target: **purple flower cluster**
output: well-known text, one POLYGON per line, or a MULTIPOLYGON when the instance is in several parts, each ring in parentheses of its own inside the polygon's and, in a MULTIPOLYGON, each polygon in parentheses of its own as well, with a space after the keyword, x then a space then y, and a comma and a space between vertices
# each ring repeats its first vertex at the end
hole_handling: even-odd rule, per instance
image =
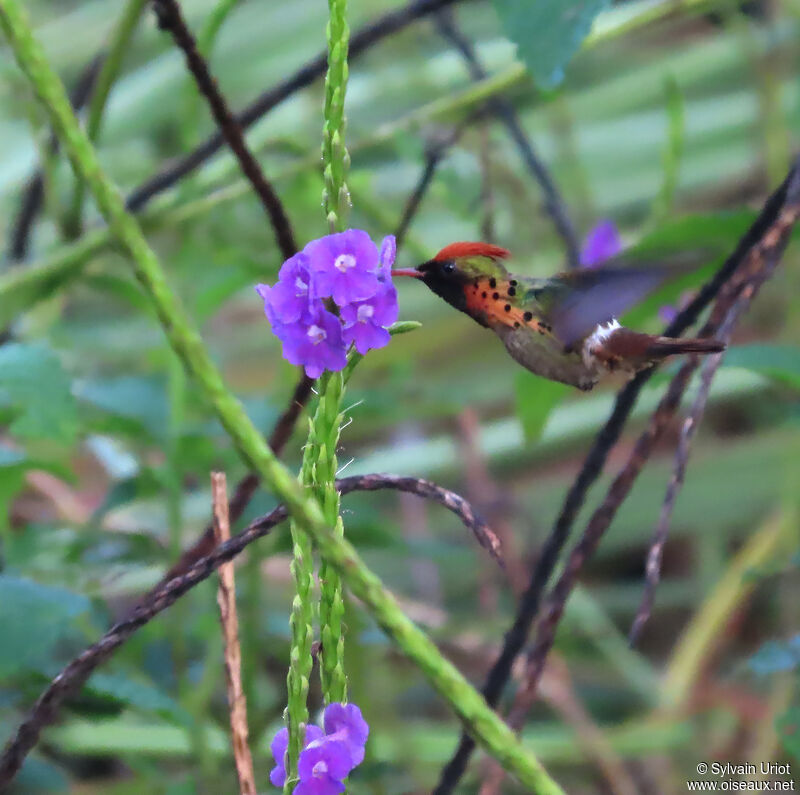
MULTIPOLYGON (((345 791, 344 781, 353 769, 363 761, 369 728, 359 708, 353 704, 331 703, 325 710, 323 718, 324 730, 313 724, 305 726, 304 747, 298 761, 299 782, 295 787, 292 795, 336 795, 345 791)), ((270 746, 276 763, 270 774, 270 782, 277 787, 283 787, 286 779, 285 757, 288 746, 288 729, 282 728, 275 736, 270 746)))
POLYGON ((390 337, 387 327, 396 321, 398 314, 397 294, 391 280, 391 269, 396 253, 395 237, 389 236, 384 239, 380 252, 365 231, 351 229, 309 242, 302 251, 283 262, 276 285, 258 284, 255 289, 264 301, 265 313, 275 335, 282 341, 284 359, 295 365, 302 365, 310 378, 318 378, 324 370, 339 371, 345 367, 347 349, 352 343, 360 354, 387 345, 390 337), (324 300, 330 298, 338 308, 338 316, 326 308, 324 300))

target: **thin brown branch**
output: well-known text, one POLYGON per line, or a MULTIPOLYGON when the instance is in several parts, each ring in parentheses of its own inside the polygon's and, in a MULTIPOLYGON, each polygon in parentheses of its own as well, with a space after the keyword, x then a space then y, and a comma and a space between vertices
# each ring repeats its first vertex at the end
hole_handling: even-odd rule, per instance
MULTIPOLYGON (((8 786, 19 770, 25 758, 37 743, 43 729, 54 722, 64 701, 80 689, 92 673, 139 629, 169 607, 179 598, 208 577, 223 564, 232 560, 249 545, 267 534, 288 516, 285 506, 279 506, 268 514, 250 523, 247 528, 194 562, 188 570, 160 585, 146 596, 124 619, 113 626, 103 637, 73 660, 51 681, 4 749, 0 761, 0 793, 8 786)), ((439 503, 458 516, 499 563, 501 559, 496 537, 465 500, 455 493, 428 481, 391 475, 371 474, 337 480, 337 487, 342 495, 357 491, 373 491, 383 489, 394 489, 412 493, 439 503)))
MULTIPOLYGON (((544 162, 538 155, 523 128, 513 104, 502 95, 487 100, 487 109, 498 118, 516 145, 524 164, 539 185, 544 197, 544 206, 565 246, 568 265, 572 268, 579 267, 579 243, 564 201, 553 178, 544 162)), ((440 33, 458 49, 464 59, 473 80, 479 81, 485 79, 488 75, 476 53, 473 45, 457 26, 452 10, 448 8, 436 13, 436 23, 440 33)))
POLYGON ((411 222, 420 208, 424 197, 431 185, 436 172, 449 151, 457 142, 469 124, 474 122, 476 114, 470 114, 469 116, 437 138, 429 142, 426 148, 426 159, 419 178, 406 203, 395 233, 396 243, 398 250, 402 245, 411 222))
POLYGON ((171 34, 177 46, 183 51, 188 68, 194 78, 200 93, 205 97, 222 136, 236 157, 244 174, 259 197, 270 219, 278 245, 284 259, 293 256, 297 250, 292 229, 282 203, 274 189, 265 176, 257 160, 247 146, 241 126, 232 113, 211 74, 207 63, 198 50, 196 42, 183 17, 178 0, 153 0, 153 6, 158 19, 159 27, 171 34))
MULTIPOLYGON (((406 5, 388 12, 353 33, 350 39, 348 59, 350 65, 364 52, 375 44, 407 27, 411 23, 460 0, 414 0, 406 5)), ((226 142, 219 130, 191 152, 153 176, 133 191, 128 197, 126 205, 129 210, 138 211, 153 198, 166 190, 199 167, 218 152, 226 142)), ((266 91, 236 116, 235 120, 242 128, 247 129, 277 106, 300 90, 307 87, 324 75, 327 65, 327 50, 321 52, 280 83, 266 91)))
MULTIPOLYGON (((642 599, 629 633, 629 642, 631 646, 635 645, 651 613, 660 576, 663 549, 666 542, 676 501, 684 482, 692 442, 704 415, 713 380, 724 357, 724 353, 708 356, 703 365, 698 392, 687 417, 683 423, 674 461, 673 469, 646 561, 646 580, 642 599)), ((714 336, 728 345, 738 318, 752 298, 750 290, 755 289, 751 281, 750 288, 744 291, 730 308, 723 322, 714 336)))
MULTIPOLYGON (((8 258, 11 263, 23 262, 27 257, 33 225, 42 206, 44 198, 44 175, 40 168, 30 178, 21 197, 19 209, 9 236, 9 245, 8 258)), ((90 97, 106 55, 102 53, 94 57, 83 70, 70 93, 70 103, 76 111, 82 109, 90 97)), ((47 145, 50 151, 54 153, 58 151, 59 145, 56 136, 52 135, 47 145)))
MULTIPOLYGON (((587 559, 592 555, 653 450, 656 442, 677 409, 693 372, 698 368, 699 360, 693 356, 682 366, 653 415, 646 430, 641 434, 628 460, 611 485, 603 502, 592 515, 582 536, 571 551, 563 572, 548 597, 538 624, 536 640, 528 655, 525 685, 519 692, 507 722, 513 727, 519 728, 535 698, 537 685, 567 600, 587 559)), ((735 275, 729 286, 720 297, 710 319, 700 332, 700 336, 717 336, 728 314, 733 311, 732 323, 750 303, 777 266, 787 243, 790 232, 800 213, 800 172, 795 168, 782 211, 742 264, 741 272, 735 275)))
MULTIPOLYGON (((223 635, 227 691, 234 757, 239 783, 240 795, 256 795, 254 768, 248 740, 249 733, 248 729, 246 700, 242 685, 241 670, 241 650, 239 640, 234 568, 232 561, 219 566, 219 584, 217 596, 223 635)), ((215 541, 218 546, 230 540, 230 528, 226 478, 224 472, 212 472, 211 484, 215 541)))
MULTIPOLYGON (((526 642, 533 622, 537 615, 542 596, 556 566, 562 549, 589 490, 599 476, 610 452, 618 440, 642 389, 656 370, 652 368, 636 375, 618 394, 610 416, 599 432, 564 500, 561 511, 532 571, 528 585, 520 601, 512 624, 505 637, 502 649, 487 675, 482 692, 490 705, 495 707, 510 676, 514 661, 526 642)), ((755 221, 717 272, 664 330, 664 336, 679 336, 695 322, 745 262, 751 249, 765 239, 784 210, 790 186, 796 180, 798 167, 795 163, 786 179, 767 200, 755 221)), ((442 772, 434 795, 444 795, 453 791, 463 775, 476 745, 468 734, 462 734, 458 747, 442 772)))

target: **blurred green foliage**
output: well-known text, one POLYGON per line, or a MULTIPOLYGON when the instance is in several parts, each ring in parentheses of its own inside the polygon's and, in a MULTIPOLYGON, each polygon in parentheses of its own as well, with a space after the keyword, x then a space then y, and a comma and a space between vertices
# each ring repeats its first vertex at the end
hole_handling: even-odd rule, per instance
MULTIPOLYGON (((655 331, 657 309, 700 284, 748 226, 754 206, 786 171, 800 120, 797 41, 800 7, 796 2, 686 2, 671 14, 650 0, 618 3, 600 13, 581 52, 573 28, 544 27, 522 3, 457 5, 456 17, 492 76, 475 87, 458 55, 425 20, 384 41, 351 64, 347 109, 353 223, 378 237, 392 230, 423 167, 426 145, 497 90, 513 99, 527 133, 553 173, 581 233, 602 217, 613 217, 637 257, 697 251, 710 262, 633 310, 629 322, 655 331)), ((208 470, 222 467, 231 482, 245 473, 225 437, 177 366, 140 294, 87 203, 83 237, 64 238, 74 179, 62 157, 45 155, 45 213, 35 228, 28 264, 3 263, 0 320, 13 322, 14 342, 0 347, 0 494, 3 572, 0 576, 0 731, 6 737, 51 676, 154 584, 209 518, 208 470)), ((800 279, 795 245, 740 327, 717 380, 676 511, 654 615, 637 651, 623 641, 640 596, 644 556, 671 468, 671 434, 623 507, 570 605, 555 652, 567 663, 571 687, 614 756, 623 759, 643 792, 679 793, 699 761, 799 760, 796 654, 800 485, 800 279), (658 709, 661 676, 681 665, 684 632, 718 609, 704 632, 686 702, 670 713, 658 709), (719 598, 738 551, 777 526, 766 556, 719 598)), ((401 284, 402 316, 422 320, 424 328, 367 357, 351 382, 339 460, 353 473, 380 470, 438 478, 509 524, 514 555, 532 563, 592 436, 608 414, 613 385, 579 396, 519 372, 494 339, 415 284, 401 284), (501 508, 469 476, 466 451, 485 463, 501 508), (478 413, 477 447, 462 430, 465 409, 478 413)), ((206 582, 132 639, 84 688, 19 776, 18 793, 213 793, 234 791, 214 586, 206 582)), ((144 226, 214 354, 259 426, 267 432, 292 391, 295 375, 270 337, 252 284, 273 279, 281 262, 263 211, 240 179, 230 155, 222 153, 144 211, 144 226)), ((344 498, 345 532, 462 670, 480 682, 511 616, 514 596, 450 514, 387 493, 344 498)), ((542 276, 559 268, 564 258, 538 193, 501 126, 483 119, 468 129, 442 162, 400 256, 401 265, 417 262, 454 239, 478 239, 488 214, 498 240, 516 252, 518 270, 542 276)), ((347 609, 347 661, 352 694, 373 726, 366 764, 353 779, 351 792, 400 793, 429 790, 454 745, 459 728, 412 667, 394 656, 375 626, 352 602, 347 609)), ((211 133, 214 127, 170 41, 145 12, 123 59, 97 143, 105 168, 128 191, 211 133)), ((241 107, 323 48, 327 9, 308 0, 285 4, 194 0, 185 7, 194 31, 205 30, 213 69, 233 107, 241 107)), ((267 746, 284 704, 291 586, 286 533, 251 548, 238 571, 239 603, 253 749, 263 789, 271 762, 267 746)), ((255 124, 248 137, 281 195, 301 241, 324 234, 318 151, 323 88, 320 80, 255 124)), ((0 241, 9 240, 26 180, 47 150, 48 132, 5 48, 0 53, 0 241)), ((49 55, 69 85, 108 40, 122 10, 98 0, 31 0, 26 3, 49 55)), ((524 737, 570 794, 615 791, 582 739, 585 729, 554 696, 535 709, 524 737)), ((584 32, 604 3, 539 3, 538 10, 575 8, 584 32)), ((352 2, 352 29, 394 6, 392 2, 352 2)), ((664 376, 643 395, 632 432, 656 402, 664 376)), ((620 452, 590 497, 589 513, 624 456, 620 452)), ((258 494, 246 519, 273 507, 270 494, 258 494)), ((296 468, 301 458, 302 426, 285 457, 296 468)), ((477 791, 480 769, 475 765, 462 791, 477 791)))

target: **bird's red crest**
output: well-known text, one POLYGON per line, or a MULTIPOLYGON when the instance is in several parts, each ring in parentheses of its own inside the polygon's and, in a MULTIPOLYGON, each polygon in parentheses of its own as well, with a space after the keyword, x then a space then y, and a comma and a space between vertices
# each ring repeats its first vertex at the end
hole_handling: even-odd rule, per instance
POLYGON ((503 259, 509 257, 510 253, 507 249, 494 245, 481 242, 457 242, 449 245, 440 250, 434 258, 437 261, 442 261, 464 257, 483 256, 498 259, 503 259))

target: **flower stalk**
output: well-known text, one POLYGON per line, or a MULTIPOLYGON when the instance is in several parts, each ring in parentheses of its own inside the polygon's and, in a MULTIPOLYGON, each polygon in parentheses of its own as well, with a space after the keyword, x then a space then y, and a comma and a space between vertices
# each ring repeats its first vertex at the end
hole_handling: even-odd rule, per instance
MULTIPOLYGON (((322 147, 325 188, 323 192, 323 200, 331 232, 342 232, 349 203, 346 176, 349 166, 349 155, 346 148, 344 105, 348 75, 349 28, 347 22, 347 0, 329 0, 328 45, 328 68, 325 80, 325 98, 322 147)), ((314 422, 314 432, 317 440, 315 468, 313 474, 313 488, 327 522, 338 537, 344 538, 344 527, 340 512, 340 496, 335 484, 337 469, 337 450, 342 422, 341 405, 345 383, 341 373, 331 373, 322 380, 320 396, 314 422)), ((320 568, 320 673, 323 696, 326 704, 347 701, 347 682, 344 670, 344 638, 342 628, 344 605, 341 580, 335 568, 323 556, 320 568)))

